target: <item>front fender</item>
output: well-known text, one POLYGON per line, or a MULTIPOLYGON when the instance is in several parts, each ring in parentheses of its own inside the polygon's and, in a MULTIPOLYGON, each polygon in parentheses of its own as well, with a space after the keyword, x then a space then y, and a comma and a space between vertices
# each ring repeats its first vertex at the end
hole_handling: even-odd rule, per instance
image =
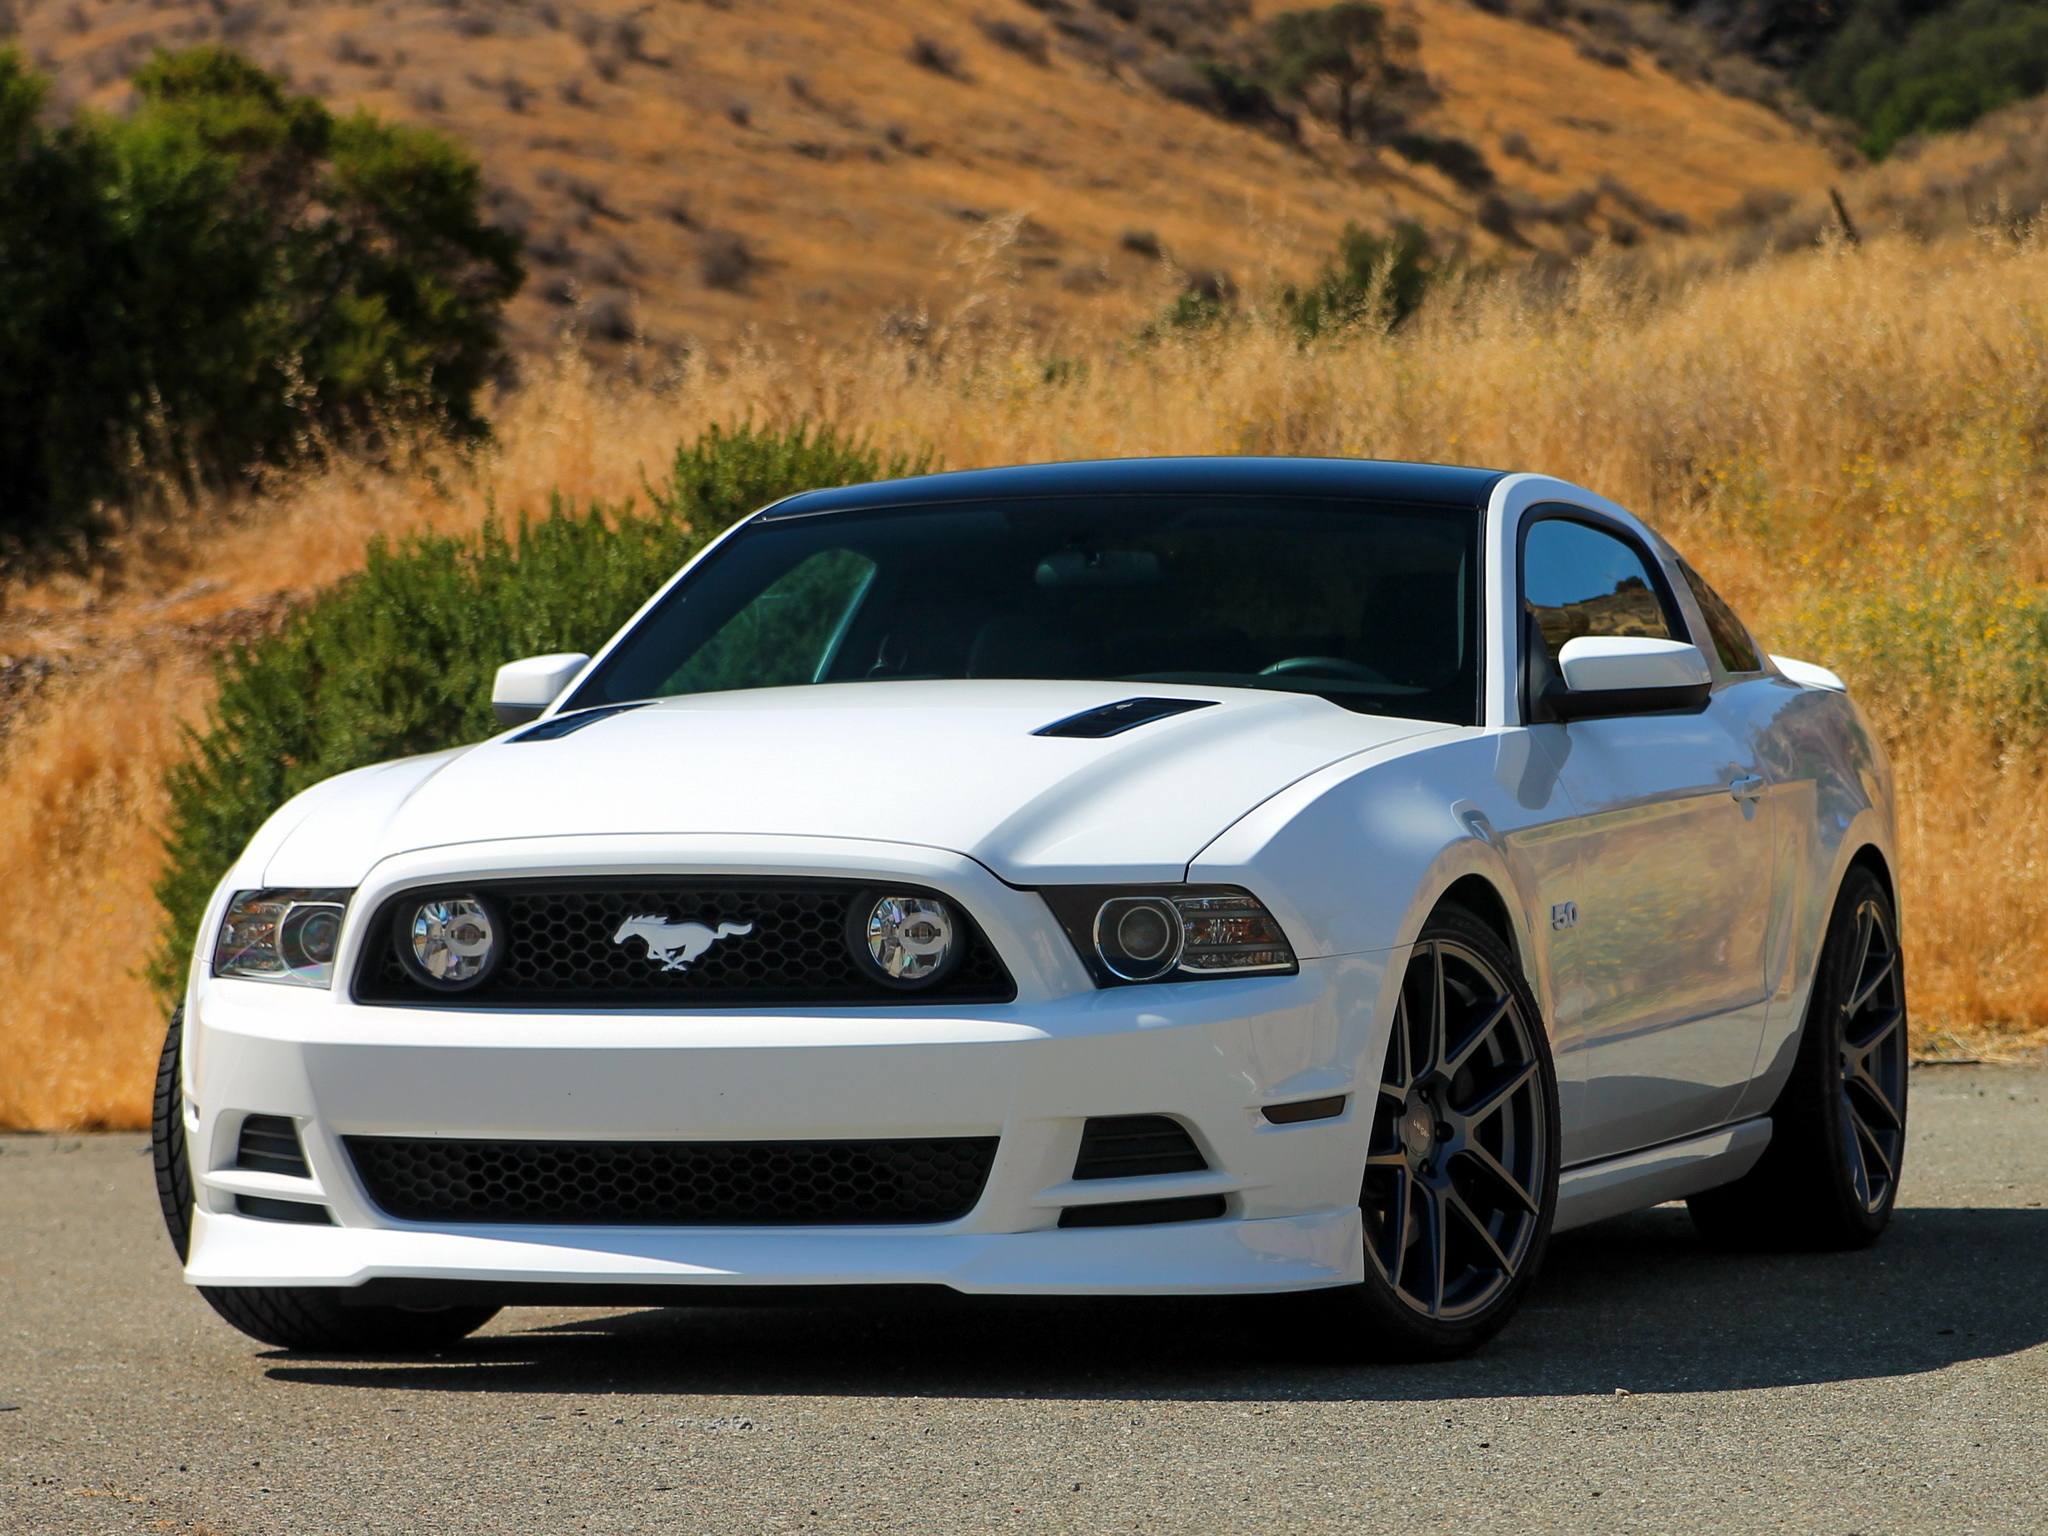
POLYGON ((1471 731, 1379 755, 1369 762, 1347 761, 1306 778, 1247 815, 1203 850, 1188 868, 1191 882, 1243 885, 1267 903, 1304 958, 1367 954, 1382 959, 1373 993, 1352 999, 1353 1016, 1339 1022, 1341 1054, 1355 1084, 1375 1083, 1394 1019, 1406 954, 1437 905, 1461 881, 1483 879, 1505 909, 1515 950, 1547 1021, 1552 1017, 1555 992, 1567 980, 1553 974, 1548 937, 1550 906, 1570 895, 1573 868, 1568 843, 1554 832, 1569 816, 1540 733, 1513 727, 1505 731, 1471 731))

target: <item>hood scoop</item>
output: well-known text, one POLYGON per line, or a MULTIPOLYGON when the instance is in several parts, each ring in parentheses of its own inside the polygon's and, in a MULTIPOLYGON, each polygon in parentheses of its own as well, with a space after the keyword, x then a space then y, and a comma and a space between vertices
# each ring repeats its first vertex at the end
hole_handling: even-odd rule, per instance
POLYGON ((1163 718, 1213 706, 1219 701, 1152 697, 1137 697, 1097 707, 1062 719, 1033 731, 1034 736, 1091 739, 1107 738, 1163 718))
POLYGON ((605 719, 646 706, 651 700, 593 707, 558 715, 526 729, 507 739, 513 742, 547 741, 559 739, 605 719))

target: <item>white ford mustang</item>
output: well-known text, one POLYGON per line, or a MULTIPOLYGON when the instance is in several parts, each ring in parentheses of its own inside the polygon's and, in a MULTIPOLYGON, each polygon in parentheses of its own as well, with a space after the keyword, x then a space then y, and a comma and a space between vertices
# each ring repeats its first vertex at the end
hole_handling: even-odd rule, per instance
POLYGON ((214 897, 159 1085, 158 1178, 189 1281, 235 1326, 278 1346, 375 1349, 445 1343, 509 1304, 678 1305, 850 1287, 934 1287, 989 1295, 1305 1293, 1334 1350, 1421 1359, 1469 1350, 1507 1321, 1554 1231, 1680 1197, 1716 1242, 1847 1247, 1872 1241, 1890 1216, 1904 1142, 1907 1061, 1888 764, 1837 677, 1757 650, 1735 613, 1654 532, 1598 495, 1540 476, 1374 462, 1221 459, 1072 464, 948 474, 794 496, 740 523, 674 578, 597 656, 541 656, 502 669, 495 703, 511 731, 481 745, 342 774, 291 801, 262 828, 214 897))

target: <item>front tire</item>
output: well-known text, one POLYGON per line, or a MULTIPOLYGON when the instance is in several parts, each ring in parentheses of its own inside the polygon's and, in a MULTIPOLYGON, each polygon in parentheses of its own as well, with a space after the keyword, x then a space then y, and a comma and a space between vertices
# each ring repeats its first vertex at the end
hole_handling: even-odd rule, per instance
POLYGON ((1873 870, 1858 864, 1845 878, 1829 921, 1793 1071, 1771 1112, 1773 1137, 1759 1163, 1741 1180, 1691 1197, 1688 1204, 1695 1225, 1704 1238, 1723 1247, 1776 1250, 1849 1250, 1871 1245, 1887 1226, 1895 1203, 1905 1147, 1909 1045, 1901 950, 1891 897, 1873 870))
POLYGON ((1506 1326, 1541 1263, 1554 1214, 1559 1160, 1559 1115, 1554 1067, 1537 1003, 1506 944, 1486 925, 1462 909, 1446 907, 1430 918, 1410 955, 1377 1097, 1360 1202, 1365 1249, 1365 1282, 1318 1298, 1338 1314, 1355 1355, 1385 1361, 1441 1361, 1469 1353, 1506 1326))
MULTIPOLYGON (((394 1307, 344 1305, 338 1288, 200 1287, 200 1294, 222 1318, 249 1337, 276 1348, 354 1353, 413 1352, 451 1344, 486 1323, 500 1309, 493 1307, 452 1307, 418 1311, 394 1307)), ((189 1255, 194 1199, 183 1117, 182 1068, 183 1008, 172 1014, 160 1055, 152 1106, 152 1151, 159 1201, 168 1235, 182 1263, 189 1255)))

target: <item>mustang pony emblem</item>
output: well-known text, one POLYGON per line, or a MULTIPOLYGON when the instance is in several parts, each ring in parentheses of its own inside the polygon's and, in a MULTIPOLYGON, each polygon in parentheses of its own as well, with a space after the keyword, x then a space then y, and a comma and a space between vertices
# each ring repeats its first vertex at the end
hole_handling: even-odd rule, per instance
POLYGON ((649 959, 660 960, 663 971, 681 971, 702 956, 713 944, 726 937, 747 935, 753 931, 753 924, 720 923, 715 930, 698 922, 671 922, 654 913, 626 918, 614 936, 614 944, 621 944, 636 936, 643 941, 649 959))

